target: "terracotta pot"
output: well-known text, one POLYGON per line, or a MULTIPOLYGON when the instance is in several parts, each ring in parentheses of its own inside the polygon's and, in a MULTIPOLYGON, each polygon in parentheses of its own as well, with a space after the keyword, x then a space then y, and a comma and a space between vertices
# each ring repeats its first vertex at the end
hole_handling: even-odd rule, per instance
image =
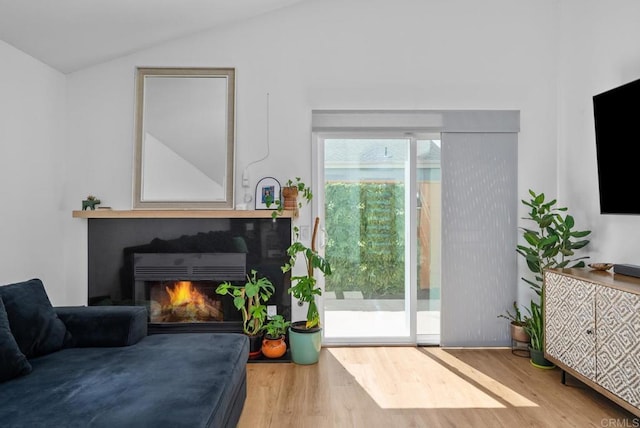
POLYGON ((284 336, 279 337, 281 338, 273 339, 265 337, 262 342, 262 351, 263 355, 267 358, 280 358, 286 353, 287 347, 284 336))
POLYGON ((295 186, 291 186, 287 187, 282 187, 282 194, 284 201, 284 209, 289 210, 293 210, 297 208, 298 188, 295 186))

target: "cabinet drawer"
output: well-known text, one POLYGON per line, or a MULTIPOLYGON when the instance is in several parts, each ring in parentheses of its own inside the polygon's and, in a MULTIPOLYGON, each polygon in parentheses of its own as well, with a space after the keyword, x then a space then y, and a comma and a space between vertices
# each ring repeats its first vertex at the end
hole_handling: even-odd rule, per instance
POLYGON ((575 371, 592 380, 596 379, 595 291, 595 284, 570 277, 546 272, 545 289, 545 350, 549 356, 556 359, 575 371))
POLYGON ((596 297, 597 327, 597 383, 636 407, 640 407, 640 296, 627 292, 606 287, 597 287, 596 297))

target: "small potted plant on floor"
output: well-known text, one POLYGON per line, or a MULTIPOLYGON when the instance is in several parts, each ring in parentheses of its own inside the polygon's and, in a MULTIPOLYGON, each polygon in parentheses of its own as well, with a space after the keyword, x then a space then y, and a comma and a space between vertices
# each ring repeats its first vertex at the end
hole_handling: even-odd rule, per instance
POLYGON ((513 314, 510 310, 505 311, 505 314, 498 315, 498 318, 504 318, 510 320, 510 327, 511 339, 518 342, 525 343, 530 343, 530 337, 525 328, 529 317, 523 316, 515 300, 513 303, 513 314))
POLYGON ((532 300, 530 303, 530 308, 527 309, 530 315, 525 326, 525 330, 530 337, 531 338, 529 348, 531 359, 531 364, 539 368, 552 368, 556 366, 544 357, 544 329, 541 306, 532 300))
POLYGON ((286 353, 287 347, 285 337, 287 330, 291 323, 285 320, 283 316, 278 314, 271 317, 269 320, 264 326, 265 335, 262 342, 262 352, 265 357, 270 358, 280 358, 286 353))
POLYGON ((241 312, 243 331, 249 338, 250 342, 250 359, 254 359, 260 357, 262 344, 263 330, 264 324, 267 318, 267 308, 265 304, 275 291, 275 287, 267 278, 263 277, 257 278, 257 270, 251 270, 250 275, 247 275, 247 282, 243 285, 235 285, 227 281, 220 284, 216 289, 216 293, 222 295, 229 295, 233 297, 233 305, 241 312))

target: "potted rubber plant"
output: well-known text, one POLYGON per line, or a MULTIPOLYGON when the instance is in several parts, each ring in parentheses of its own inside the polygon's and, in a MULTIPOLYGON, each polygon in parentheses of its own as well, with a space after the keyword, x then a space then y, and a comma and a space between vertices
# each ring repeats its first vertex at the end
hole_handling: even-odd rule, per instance
POLYGON ((262 347, 263 329, 267 316, 267 308, 265 304, 274 293, 275 288, 271 282, 265 277, 257 277, 257 270, 251 270, 251 272, 247 277, 247 282, 243 285, 234 285, 233 283, 226 281, 218 285, 216 293, 222 295, 232 295, 234 307, 241 312, 243 333, 249 337, 250 343, 250 350, 249 359, 259 358, 262 353, 261 349, 262 347))
MULTIPOLYGON (((520 201, 529 208, 528 217, 522 218, 534 223, 535 227, 520 227, 526 244, 517 245, 516 252, 525 258, 527 266, 534 276, 533 280, 521 278, 538 297, 530 301, 530 306, 527 310, 529 315, 525 329, 531 338, 530 351, 533 357, 539 351, 544 355, 544 309, 543 305, 544 281, 543 274, 546 269, 586 267, 584 261, 589 256, 576 256, 576 251, 581 249, 588 245, 590 241, 585 238, 592 232, 588 230, 574 230, 575 224, 574 217, 566 213, 569 208, 557 206, 557 200, 546 201, 544 193, 539 193, 529 190, 530 199, 520 201)), ((548 367, 553 365, 545 359, 542 364, 534 363, 537 367, 548 367)))
POLYGON ((286 337, 287 330, 291 323, 285 319, 282 315, 278 314, 271 317, 267 323, 263 327, 265 334, 262 343, 262 353, 267 358, 281 358, 287 351, 286 337))

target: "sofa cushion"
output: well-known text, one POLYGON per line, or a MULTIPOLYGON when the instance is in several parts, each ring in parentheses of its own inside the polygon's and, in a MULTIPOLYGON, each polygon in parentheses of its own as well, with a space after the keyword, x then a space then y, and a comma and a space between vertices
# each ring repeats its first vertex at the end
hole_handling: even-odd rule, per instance
POLYGON ((146 336, 148 331, 147 324, 148 317, 146 308, 142 306, 78 306, 74 307, 54 307, 54 311, 63 322, 73 338, 65 346, 78 347, 108 347, 133 345, 146 336))
POLYGON ((9 323, 2 298, 0 298, 0 382, 30 373, 32 368, 26 357, 20 350, 10 330, 9 323))
POLYGON ((59 319, 53 308, 40 279, 33 279, 23 282, 0 286, 0 296, 3 300, 12 334, 22 353, 28 358, 44 355, 60 350, 70 337, 63 322, 59 319))

